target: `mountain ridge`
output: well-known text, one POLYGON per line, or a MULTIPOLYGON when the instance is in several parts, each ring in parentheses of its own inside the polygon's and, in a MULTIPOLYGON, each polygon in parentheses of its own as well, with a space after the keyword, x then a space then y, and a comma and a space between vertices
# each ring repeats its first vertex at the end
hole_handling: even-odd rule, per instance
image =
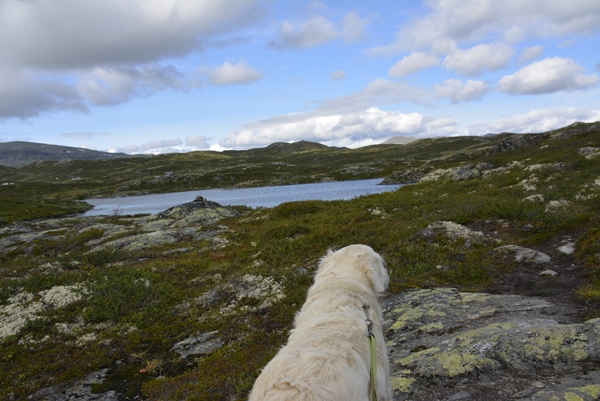
POLYGON ((11 167, 22 167, 33 162, 53 160, 57 161, 64 160, 87 160, 110 159, 136 157, 147 157, 144 155, 130 155, 123 153, 114 153, 92 150, 83 148, 23 141, 0 142, 0 165, 11 167))

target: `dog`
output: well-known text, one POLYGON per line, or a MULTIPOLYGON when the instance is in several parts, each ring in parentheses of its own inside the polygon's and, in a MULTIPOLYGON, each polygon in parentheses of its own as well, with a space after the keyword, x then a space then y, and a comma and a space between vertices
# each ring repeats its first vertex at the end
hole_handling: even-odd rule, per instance
POLYGON ((309 289, 306 301, 297 314, 287 343, 266 366, 256 381, 249 395, 249 401, 376 401, 372 398, 368 318, 373 320, 372 332, 377 343, 376 393, 377 401, 391 401, 392 395, 389 374, 389 363, 381 326, 382 312, 378 299, 388 286, 389 276, 383 258, 367 245, 351 245, 334 252, 330 250, 320 261, 313 285, 309 289))

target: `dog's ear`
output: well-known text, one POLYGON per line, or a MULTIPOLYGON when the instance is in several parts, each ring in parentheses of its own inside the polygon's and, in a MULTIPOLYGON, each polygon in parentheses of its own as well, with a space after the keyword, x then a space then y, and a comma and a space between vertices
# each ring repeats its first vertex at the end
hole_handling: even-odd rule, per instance
POLYGON ((389 284, 389 276, 385 262, 379 254, 373 251, 359 256, 365 271, 367 277, 371 283, 374 291, 379 294, 383 293, 387 288, 389 284))
POLYGON ((386 263, 380 255, 376 253, 371 254, 373 255, 369 255, 369 259, 371 267, 371 271, 373 272, 373 283, 374 291, 381 294, 386 290, 389 284, 389 275, 386 267, 386 263))

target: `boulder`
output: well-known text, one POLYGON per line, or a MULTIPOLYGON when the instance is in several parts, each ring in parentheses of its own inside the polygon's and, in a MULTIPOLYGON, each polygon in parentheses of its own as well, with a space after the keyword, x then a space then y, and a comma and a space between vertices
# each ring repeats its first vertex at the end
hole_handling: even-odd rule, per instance
POLYGON ((481 176, 482 172, 478 168, 473 166, 468 165, 459 168, 453 173, 452 178, 455 181, 464 180, 474 178, 481 176))
POLYGON ((505 245, 495 249, 501 252, 514 254, 514 260, 517 262, 549 263, 551 260, 550 256, 542 252, 537 251, 533 249, 523 247, 515 245, 505 245))
POLYGON ((517 398, 527 400, 551 399, 534 397, 538 394, 552 393, 564 396, 567 391, 590 396, 572 399, 596 400, 600 394, 598 371, 582 374, 600 361, 600 318, 580 323, 569 323, 571 311, 570 307, 554 305, 545 299, 513 295, 498 295, 462 292, 452 288, 438 288, 406 291, 384 300, 385 329, 388 350, 390 354, 392 385, 396 392, 395 400, 405 400, 410 394, 410 400, 452 399, 468 399, 467 394, 474 399, 484 400, 517 398), (539 381, 546 375, 559 376, 560 380, 539 381), (562 386, 569 381, 572 386, 562 386), (499 388, 503 394, 498 396, 499 388))
POLYGON ((191 355, 197 355, 199 356, 208 355, 214 352, 223 346, 223 341, 217 335, 218 331, 212 331, 188 338, 175 344, 170 350, 180 354, 182 358, 186 358, 191 355))

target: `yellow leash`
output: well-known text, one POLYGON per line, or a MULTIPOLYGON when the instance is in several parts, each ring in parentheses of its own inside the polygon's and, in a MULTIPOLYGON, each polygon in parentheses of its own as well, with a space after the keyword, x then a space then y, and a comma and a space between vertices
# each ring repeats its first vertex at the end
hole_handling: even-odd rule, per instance
POLYGON ((374 324, 369 314, 367 307, 363 305, 363 309, 367 317, 366 321, 368 330, 368 337, 370 353, 370 365, 371 387, 372 401, 377 401, 376 382, 377 358, 377 342, 375 337, 372 331, 374 324))

